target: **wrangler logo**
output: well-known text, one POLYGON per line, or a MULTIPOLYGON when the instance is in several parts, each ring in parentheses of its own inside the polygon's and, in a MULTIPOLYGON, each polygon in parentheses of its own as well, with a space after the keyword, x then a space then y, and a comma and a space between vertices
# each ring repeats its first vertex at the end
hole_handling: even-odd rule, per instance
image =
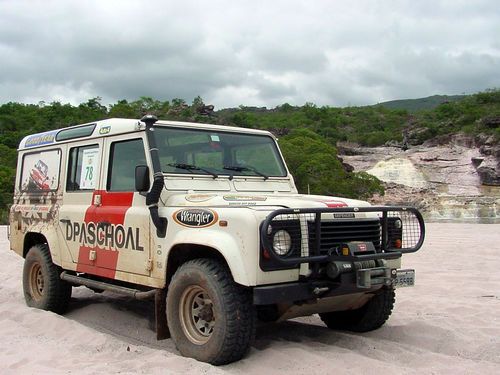
POLYGON ((139 242, 140 236, 140 232, 139 228, 124 227, 121 223, 117 225, 111 224, 97 224, 92 222, 86 223, 81 223, 68 221, 66 224, 66 240, 71 241, 77 241, 81 246, 92 247, 97 246, 101 248, 108 248, 112 250, 127 249, 143 251, 144 247, 139 242))
POLYGON ((173 216, 174 219, 178 224, 189 227, 194 227, 198 228, 207 227, 213 225, 218 219, 217 213, 210 210, 202 209, 184 209, 186 210, 181 210, 174 213, 173 216))

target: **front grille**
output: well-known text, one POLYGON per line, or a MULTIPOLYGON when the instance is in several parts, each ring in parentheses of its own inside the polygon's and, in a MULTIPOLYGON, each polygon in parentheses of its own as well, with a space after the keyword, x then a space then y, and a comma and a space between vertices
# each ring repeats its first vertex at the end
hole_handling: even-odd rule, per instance
POLYGON ((403 254, 417 251, 422 245, 425 234, 425 228, 422 216, 416 209, 408 207, 385 207, 331 208, 280 209, 270 213, 261 226, 260 230, 261 240, 260 267, 264 270, 289 269, 297 267, 302 263, 309 263, 313 265, 330 262, 346 255, 339 255, 336 250, 340 249, 341 245, 347 244, 349 248, 357 245, 356 250, 351 250, 350 260, 398 259, 403 254), (351 244, 355 242, 368 242, 367 249, 373 244, 375 251, 362 249, 360 245, 351 244), (364 213, 369 213, 368 217, 360 218, 364 213))
MULTIPOLYGON (((359 219, 355 220, 321 220, 320 254, 324 255, 333 249, 337 248, 344 243, 356 241, 368 242, 372 242, 378 252, 381 247, 381 227, 379 219, 359 219)), ((309 249, 314 249, 316 242, 316 228, 314 222, 308 222, 309 244, 309 249)))

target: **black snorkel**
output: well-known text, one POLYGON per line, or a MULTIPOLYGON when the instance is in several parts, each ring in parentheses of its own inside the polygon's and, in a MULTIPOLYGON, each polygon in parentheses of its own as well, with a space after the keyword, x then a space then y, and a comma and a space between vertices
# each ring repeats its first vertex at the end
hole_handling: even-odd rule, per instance
POLYGON ((159 159, 159 155, 154 134, 154 125, 158 120, 156 116, 152 115, 145 115, 140 120, 146 124, 146 135, 149 147, 149 152, 151 157, 153 170, 153 184, 146 196, 146 204, 149 208, 152 221, 156 228, 158 237, 164 238, 166 234, 167 222, 166 218, 160 217, 158 211, 158 205, 161 193, 164 187, 164 179, 159 159))

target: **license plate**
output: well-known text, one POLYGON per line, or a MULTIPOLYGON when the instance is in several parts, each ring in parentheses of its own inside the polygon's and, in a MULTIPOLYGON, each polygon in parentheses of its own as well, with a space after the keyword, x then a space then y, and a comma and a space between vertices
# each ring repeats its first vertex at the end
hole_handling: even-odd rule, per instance
POLYGON ((409 269, 405 270, 397 270, 396 278, 395 278, 393 283, 394 287, 398 288, 401 287, 407 287, 414 286, 415 282, 415 270, 409 269))

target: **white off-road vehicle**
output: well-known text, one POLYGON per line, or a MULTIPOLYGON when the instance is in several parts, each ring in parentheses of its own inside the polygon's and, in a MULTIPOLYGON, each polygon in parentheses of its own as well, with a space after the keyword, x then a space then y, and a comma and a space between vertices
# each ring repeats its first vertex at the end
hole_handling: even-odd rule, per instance
POLYGON ((20 142, 14 201, 10 213, 10 241, 12 250, 24 257, 23 286, 26 301, 29 306, 61 313, 68 307, 73 286, 86 286, 96 291, 109 290, 142 299, 154 299, 157 338, 171 337, 181 354, 214 364, 224 364, 240 359, 247 351, 254 335, 256 319, 276 321, 318 313, 328 327, 361 332, 373 330, 385 323, 393 308, 396 286, 413 285, 414 270, 400 270, 402 254, 419 250, 424 239, 424 223, 418 210, 405 207, 371 207, 368 203, 349 199, 299 194, 272 134, 266 131, 201 124, 161 121, 149 115, 139 120, 111 119, 28 136, 20 142))

